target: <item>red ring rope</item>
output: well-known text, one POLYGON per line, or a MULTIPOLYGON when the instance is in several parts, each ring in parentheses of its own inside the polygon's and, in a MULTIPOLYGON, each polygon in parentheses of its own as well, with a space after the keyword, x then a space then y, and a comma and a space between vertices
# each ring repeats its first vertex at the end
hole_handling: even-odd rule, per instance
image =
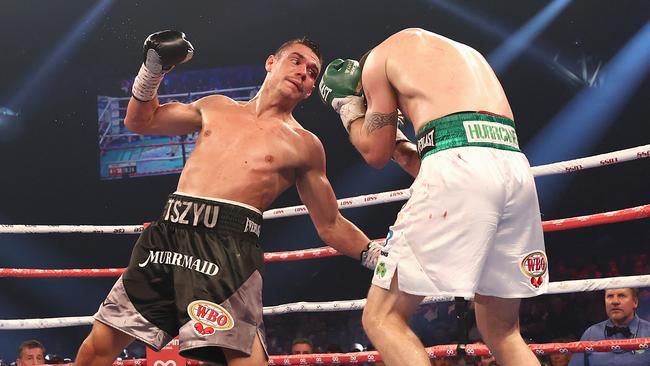
MULTIPOLYGON (((530 349, 538 355, 543 355, 555 353, 610 352, 614 351, 649 350, 650 338, 637 338, 635 339, 625 339, 594 341, 583 341, 567 343, 529 344, 530 349)), ((275 355, 269 357, 269 365, 280 365, 329 364, 336 363, 356 364, 381 361, 379 354, 375 351, 368 352, 340 353, 293 355, 275 355)), ((426 350, 431 358, 441 358, 457 356, 458 344, 428 346, 426 350)), ((467 344, 464 351, 471 356, 481 356, 490 354, 487 346, 480 344, 467 344)), ((147 359, 116 361, 112 366, 147 366, 147 359)), ((188 360, 187 366, 195 366, 202 365, 200 361, 188 360)))

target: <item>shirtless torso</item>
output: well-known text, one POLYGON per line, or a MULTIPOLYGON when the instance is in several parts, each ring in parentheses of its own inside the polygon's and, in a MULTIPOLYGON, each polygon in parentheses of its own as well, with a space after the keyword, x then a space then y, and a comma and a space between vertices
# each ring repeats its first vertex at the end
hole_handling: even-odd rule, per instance
POLYGON ((196 107, 202 117, 203 123, 195 148, 182 173, 178 185, 178 191, 198 196, 220 198, 246 203, 264 211, 278 195, 294 184, 297 175, 313 163, 312 153, 320 149, 320 144, 315 136, 303 128, 292 118, 284 120, 278 118, 255 115, 256 99, 246 103, 239 103, 223 96, 211 96, 197 102, 196 107))
MULTIPOLYGON (((453 113, 464 111, 488 111, 513 119, 513 114, 500 82, 483 56, 473 48, 437 34, 420 29, 406 29, 391 36, 374 48, 364 67, 363 83, 389 83, 391 88, 374 88, 368 97, 370 105, 372 98, 379 100, 378 104, 383 108, 385 96, 381 95, 383 90, 397 96, 398 108, 411 120, 416 132, 428 121, 453 113), (385 64, 385 73, 374 73, 373 68, 382 68, 385 64)), ((364 86, 365 91, 372 90, 364 86)))
POLYGON ((128 269, 118 281, 98 312, 92 331, 79 350, 76 364, 84 366, 109 366, 121 350, 136 337, 158 350, 177 333, 180 337, 180 353, 187 357, 213 361, 226 361, 230 365, 267 365, 262 328, 262 277, 263 255, 259 240, 262 212, 285 190, 294 184, 322 240, 344 254, 358 259, 369 247, 369 238, 339 213, 335 195, 326 176, 324 148, 318 138, 303 128, 291 114, 297 104, 311 95, 320 70, 321 62, 317 46, 306 39, 288 41, 265 60, 267 74, 259 93, 250 101, 241 103, 220 95, 208 96, 189 104, 174 102, 160 105, 155 93, 163 74, 190 56, 193 50, 181 32, 163 31, 151 35, 145 43, 145 61, 136 79, 124 122, 128 129, 138 134, 175 136, 199 132, 196 145, 181 174, 176 192, 168 198, 165 215, 146 229, 136 243, 128 269), (192 306, 198 302, 212 306, 229 319, 231 327, 217 331, 193 318, 192 306), (167 63, 162 59, 161 54, 174 58, 167 63))
POLYGON ((429 365, 428 357, 416 335, 408 330, 407 320, 425 295, 450 294, 457 297, 473 292, 477 323, 483 338, 502 365, 540 365, 522 339, 518 329, 519 298, 543 293, 546 289, 529 286, 518 265, 528 253, 538 253, 545 259, 543 237, 534 182, 528 162, 520 151, 514 131, 513 114, 501 84, 483 56, 471 47, 422 29, 406 29, 391 36, 373 49, 362 62, 362 85, 367 104, 364 118, 357 118, 349 127, 351 141, 369 164, 382 168, 391 158, 417 179, 413 186, 411 199, 401 212, 395 225, 391 227, 394 239, 388 246, 381 273, 374 278, 363 314, 364 329, 388 365, 429 365), (419 150, 396 135, 398 108, 411 121, 418 136, 419 150), (460 266, 453 259, 457 252, 499 259, 498 263, 480 259, 477 266, 460 266), (473 268, 478 268, 477 274, 466 282, 468 290, 458 290, 463 286, 460 273, 468 273, 473 268), (490 201, 484 208, 479 205, 488 190, 496 197, 510 197, 490 201), (429 289, 414 288, 428 281, 437 285, 429 289), (488 273, 502 273, 498 279, 483 279, 488 273), (489 219, 477 218, 484 212, 497 213, 489 219), (517 292, 507 286, 515 283, 521 285, 517 292), (492 145, 480 146, 478 140, 489 141, 492 145), (451 285, 448 289, 438 290, 445 283, 451 285))

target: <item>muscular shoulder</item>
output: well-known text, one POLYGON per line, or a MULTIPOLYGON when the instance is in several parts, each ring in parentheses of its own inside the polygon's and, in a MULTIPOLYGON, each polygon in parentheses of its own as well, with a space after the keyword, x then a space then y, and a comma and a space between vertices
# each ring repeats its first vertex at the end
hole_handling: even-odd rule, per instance
POLYGON ((222 107, 238 105, 238 102, 226 96, 222 95, 212 95, 203 97, 193 102, 193 105, 200 110, 207 108, 218 108, 222 107))
POLYGON ((321 141, 315 134, 301 127, 294 127, 294 131, 296 134, 299 141, 300 151, 302 158, 302 165, 306 167, 312 167, 324 165, 325 157, 324 149, 321 141))
POLYGON ((436 33, 420 28, 407 28, 392 35, 378 46, 384 49, 394 57, 412 57, 413 50, 436 50, 441 52, 448 47, 465 50, 466 51, 473 50, 471 47, 436 33), (408 49, 411 52, 404 52, 408 49))
POLYGON ((302 142, 305 148, 311 150, 313 149, 321 151, 324 149, 320 140, 316 135, 309 131, 301 127, 298 127, 293 129, 297 134, 302 142))

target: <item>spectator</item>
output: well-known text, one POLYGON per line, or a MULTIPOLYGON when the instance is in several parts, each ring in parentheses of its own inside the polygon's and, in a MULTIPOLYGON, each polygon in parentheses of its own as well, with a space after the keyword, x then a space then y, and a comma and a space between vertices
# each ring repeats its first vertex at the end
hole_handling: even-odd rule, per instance
POLYGON ((46 354, 44 358, 45 362, 43 363, 48 364, 63 364, 68 363, 65 358, 56 354, 46 354))
MULTIPOLYGON (((638 290, 631 288, 605 290, 605 308, 608 319, 589 327, 582 336, 581 341, 589 341, 636 338, 650 337, 650 322, 638 318, 635 312, 638 306, 638 290)), ((623 366, 650 365, 650 352, 644 351, 621 351, 611 352, 598 352, 579 354, 573 354, 569 366, 580 366, 584 365, 595 366, 623 366)))
POLYGON ((44 356, 45 352, 45 348, 39 341, 35 340, 30 340, 22 342, 18 350, 18 355, 16 361, 16 366, 40 365, 45 363, 44 356))
POLYGON ((312 354, 313 352, 313 345, 311 341, 309 339, 305 338, 297 338, 293 340, 291 350, 291 354, 312 354))
MULTIPOLYGON (((571 358, 571 353, 552 353, 548 355, 548 357, 550 366, 568 366, 571 358)), ((567 343, 575 341, 575 338, 562 337, 554 338, 549 341, 552 343, 567 343)))
MULTIPOLYGON (((293 340, 291 350, 291 354, 296 355, 309 354, 313 354, 313 344, 309 339, 305 338, 297 338, 293 340)), ((310 366, 312 363, 306 365, 310 366)))
MULTIPOLYGON (((483 355, 485 356, 480 356, 478 365, 481 366, 498 366, 498 364, 494 356, 492 355, 483 355)), ((476 342, 480 344, 486 344, 482 341, 476 342)))
POLYGON ((549 355, 550 365, 553 366, 568 366, 571 358, 571 354, 569 353, 553 353, 549 355))
POLYGON ((431 359, 431 366, 451 366, 453 365, 451 359, 447 358, 437 358, 435 359, 431 359))

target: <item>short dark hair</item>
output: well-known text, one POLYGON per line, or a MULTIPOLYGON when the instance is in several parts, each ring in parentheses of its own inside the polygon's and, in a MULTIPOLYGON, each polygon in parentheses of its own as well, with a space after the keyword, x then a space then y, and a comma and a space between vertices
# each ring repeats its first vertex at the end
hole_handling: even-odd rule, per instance
POLYGON ((39 348, 43 350, 43 353, 45 353, 45 349, 44 347, 39 341, 35 340, 29 340, 22 342, 18 350, 18 358, 22 358, 22 352, 26 349, 28 349, 39 348))
POLYGON ((278 55, 286 48, 290 46, 295 44, 299 44, 303 45, 307 47, 314 52, 314 53, 318 58, 321 64, 323 63, 322 55, 320 51, 320 46, 314 41, 305 36, 306 37, 296 38, 292 39, 285 42, 275 51, 274 55, 278 55))
POLYGON ((297 338, 292 341, 292 346, 298 344, 307 344, 311 347, 313 348, 313 343, 307 338, 297 338))

